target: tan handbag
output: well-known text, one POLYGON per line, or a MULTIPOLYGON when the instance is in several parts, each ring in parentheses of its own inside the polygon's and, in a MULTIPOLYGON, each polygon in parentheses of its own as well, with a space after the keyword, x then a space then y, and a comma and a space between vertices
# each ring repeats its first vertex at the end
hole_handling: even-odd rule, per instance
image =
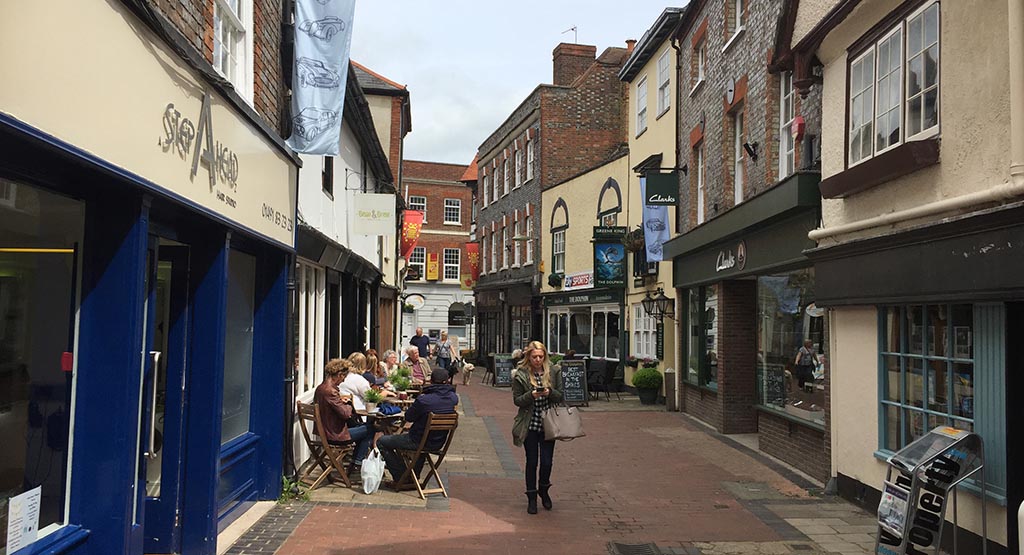
POLYGON ((549 441, 554 440, 561 440, 566 441, 585 436, 580 416, 577 408, 565 406, 554 406, 545 410, 542 418, 544 428, 545 440, 549 441))

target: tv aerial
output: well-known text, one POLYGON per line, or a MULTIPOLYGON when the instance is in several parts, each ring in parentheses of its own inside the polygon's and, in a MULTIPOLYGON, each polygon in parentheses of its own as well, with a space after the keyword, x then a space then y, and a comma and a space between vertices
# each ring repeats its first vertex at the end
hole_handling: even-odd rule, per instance
POLYGON ((570 28, 562 32, 561 34, 565 34, 569 32, 573 32, 574 36, 574 43, 578 45, 577 26, 575 26, 575 25, 570 28))

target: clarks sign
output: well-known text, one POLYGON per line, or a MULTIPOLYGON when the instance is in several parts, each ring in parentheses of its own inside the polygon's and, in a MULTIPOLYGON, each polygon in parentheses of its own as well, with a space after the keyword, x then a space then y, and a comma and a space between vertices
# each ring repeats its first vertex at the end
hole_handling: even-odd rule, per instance
POLYGON ((716 260, 715 272, 719 272, 735 268, 736 270, 741 271, 745 268, 746 260, 746 247, 744 241, 740 241, 735 248, 735 252, 731 249, 720 250, 716 260))
POLYGON ((664 173, 652 172, 645 173, 646 189, 646 193, 645 204, 651 206, 675 206, 678 202, 678 196, 679 182, 677 172, 664 173))

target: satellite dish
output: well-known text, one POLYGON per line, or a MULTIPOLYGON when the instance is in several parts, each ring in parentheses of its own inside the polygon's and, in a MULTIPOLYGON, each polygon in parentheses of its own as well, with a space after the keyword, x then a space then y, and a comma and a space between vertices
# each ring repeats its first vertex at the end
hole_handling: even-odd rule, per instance
POLYGON ((733 104, 735 97, 735 84, 734 80, 730 78, 726 86, 726 101, 729 105, 733 104))

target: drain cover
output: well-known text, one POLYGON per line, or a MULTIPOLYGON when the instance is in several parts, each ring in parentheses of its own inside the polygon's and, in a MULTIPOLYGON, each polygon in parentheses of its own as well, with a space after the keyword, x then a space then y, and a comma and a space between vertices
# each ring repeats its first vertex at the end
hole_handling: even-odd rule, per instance
POLYGON ((609 555, 662 555, 661 551, 654 543, 640 544, 625 544, 612 542, 608 544, 609 555))

